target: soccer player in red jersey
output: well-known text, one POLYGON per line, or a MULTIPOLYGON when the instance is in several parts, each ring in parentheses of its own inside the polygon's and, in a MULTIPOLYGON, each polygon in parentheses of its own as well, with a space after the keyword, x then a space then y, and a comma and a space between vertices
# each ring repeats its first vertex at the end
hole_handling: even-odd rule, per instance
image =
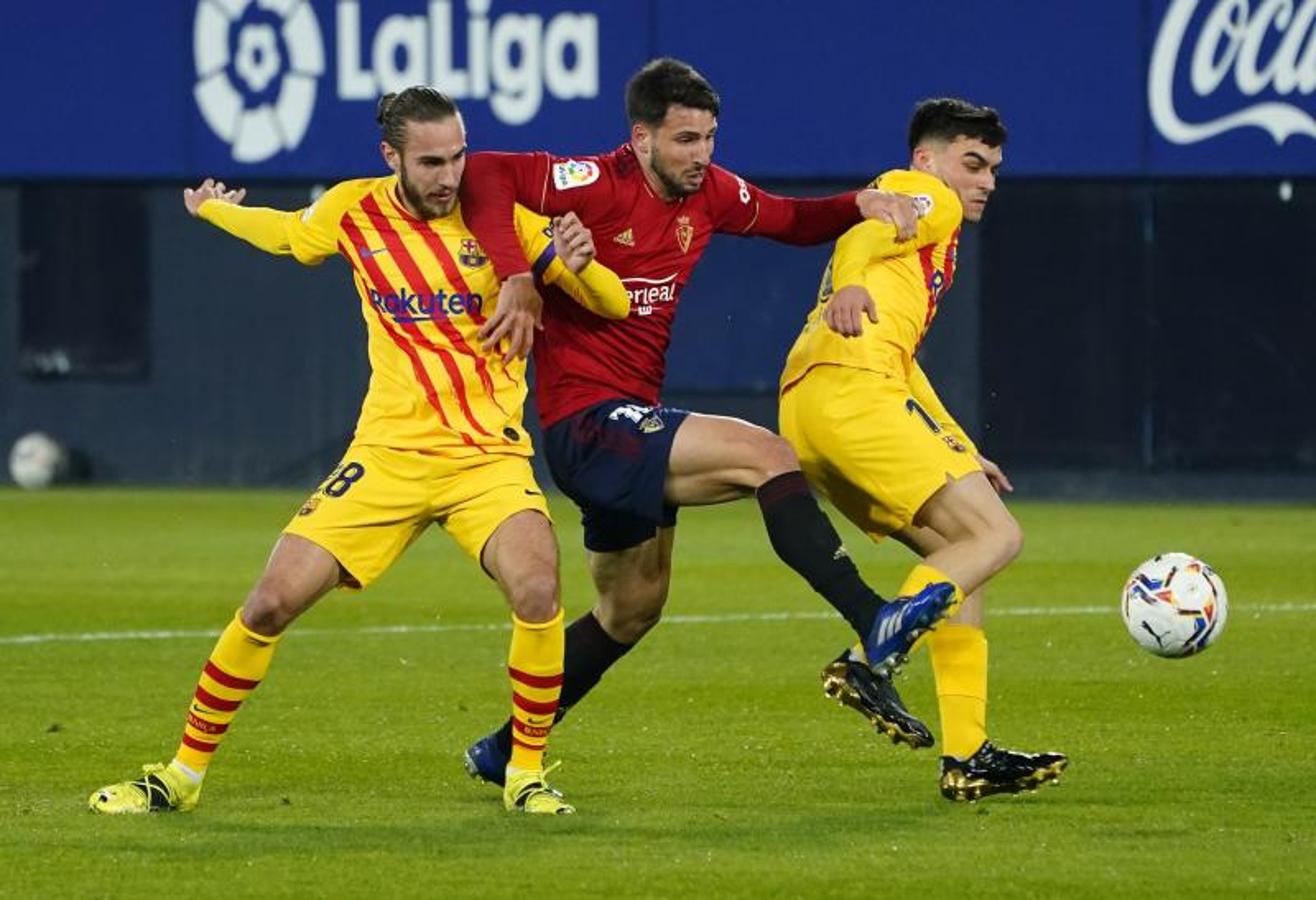
MULTIPOLYGON (((561 711, 575 704, 659 619, 668 594, 677 508, 757 496, 774 551, 850 622, 875 668, 883 672, 897 664, 914 640, 946 615, 953 602, 950 585, 932 584, 909 598, 885 602, 865 584, 811 493, 790 444, 768 430, 737 419, 698 414, 661 405, 660 393, 670 332, 682 289, 714 232, 764 236, 800 246, 834 240, 865 216, 894 220, 905 237, 913 236, 917 217, 909 200, 870 189, 810 200, 774 196, 710 162, 721 102, 710 84, 687 63, 659 58, 642 67, 626 87, 631 140, 610 154, 564 159, 544 153, 477 153, 469 159, 463 212, 504 282, 498 309, 481 331, 489 343, 507 338, 509 355, 527 351, 541 308, 544 334, 534 344, 537 400, 547 460, 557 485, 582 508, 588 562, 599 597, 596 608, 568 626, 561 711), (631 314, 625 321, 605 322, 553 303, 544 308, 525 274, 527 262, 505 221, 514 201, 547 215, 573 210, 595 235, 598 259, 621 277, 631 299, 631 314)), ((465 758, 471 775, 499 784, 511 743, 510 725, 469 747, 465 758)))

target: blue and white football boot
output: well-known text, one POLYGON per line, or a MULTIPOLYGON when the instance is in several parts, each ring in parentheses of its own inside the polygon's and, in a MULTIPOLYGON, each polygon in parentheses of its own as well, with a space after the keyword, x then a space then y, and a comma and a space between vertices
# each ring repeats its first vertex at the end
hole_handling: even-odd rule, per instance
POLYGON ((880 677, 888 676, 898 670, 912 646, 920 636, 933 628, 950 613, 954 604, 955 592, 954 586, 946 581, 929 584, 912 597, 894 599, 882 604, 870 633, 863 642, 864 652, 872 670, 880 677))
POLYGON ((470 777, 501 787, 505 786, 505 771, 509 761, 509 755, 502 752, 498 745, 496 732, 487 735, 468 747, 464 754, 464 766, 470 777))

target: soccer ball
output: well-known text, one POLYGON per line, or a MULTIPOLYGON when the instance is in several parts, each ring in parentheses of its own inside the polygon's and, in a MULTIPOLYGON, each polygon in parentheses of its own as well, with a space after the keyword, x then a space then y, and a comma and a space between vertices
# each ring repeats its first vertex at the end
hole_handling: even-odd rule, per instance
POLYGON ((1205 649, 1218 639, 1226 624, 1228 605, 1226 591, 1222 580, 1209 565, 1186 553, 1175 552, 1158 555, 1140 565, 1133 571, 1123 589, 1121 613, 1129 633, 1140 646, 1158 656, 1175 658, 1189 656, 1205 649))
POLYGON ((31 432, 19 438, 14 444, 9 457, 10 473, 15 483, 24 489, 37 490, 48 487, 66 472, 68 465, 68 454, 63 446, 44 432, 31 432))

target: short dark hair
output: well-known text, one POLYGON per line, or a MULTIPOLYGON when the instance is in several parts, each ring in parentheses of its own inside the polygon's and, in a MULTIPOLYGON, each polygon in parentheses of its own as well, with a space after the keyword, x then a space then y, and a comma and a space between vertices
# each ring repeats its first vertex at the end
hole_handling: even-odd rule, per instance
POLYGON ((404 149, 407 122, 440 121, 458 115, 457 105, 445 94, 429 86, 415 85, 396 93, 387 93, 380 98, 377 105, 376 119, 380 126, 384 140, 400 153, 404 149))
POLYGON ((935 98, 924 100, 917 104, 909 125, 908 142, 911 153, 922 142, 927 139, 950 141, 961 136, 977 139, 992 148, 1003 146, 1008 136, 997 109, 981 106, 956 98, 935 98))
POLYGON ((644 65, 628 82, 626 90, 626 110, 629 122, 657 126, 665 119, 669 106, 676 105, 709 111, 715 116, 720 113, 720 98, 707 80, 688 63, 669 57, 655 59, 644 65))

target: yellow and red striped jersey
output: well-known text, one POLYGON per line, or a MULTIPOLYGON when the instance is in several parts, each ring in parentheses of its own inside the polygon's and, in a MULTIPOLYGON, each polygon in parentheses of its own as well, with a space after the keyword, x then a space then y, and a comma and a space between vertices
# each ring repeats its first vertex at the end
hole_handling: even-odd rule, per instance
POLYGON ((917 235, 908 242, 896 242, 894 225, 870 219, 852 228, 838 240, 821 282, 815 305, 790 352, 780 382, 784 390, 816 365, 831 364, 911 375, 915 354, 936 313, 939 302, 953 280, 963 210, 957 194, 936 176, 913 170, 891 170, 874 179, 872 187, 913 196, 920 213, 917 235), (864 285, 877 307, 879 321, 875 324, 864 319, 862 335, 848 338, 832 331, 821 317, 825 305, 833 292, 849 285, 864 285))
POLYGON ((788 356, 779 385, 783 394, 817 365, 839 365, 885 373, 905 379, 911 394, 928 414, 976 455, 977 448, 943 405, 914 357, 932 322, 944 294, 953 281, 963 212, 958 195, 936 176, 913 170, 891 170, 874 179, 870 186, 912 196, 920 213, 917 235, 908 242, 897 242, 894 225, 870 220, 853 227, 840 238, 822 278, 816 302, 788 356), (835 333, 822 318, 825 304, 835 291, 851 285, 865 286, 877 309, 878 323, 863 320, 860 336, 848 337, 835 333))
MULTIPOLYGON (((367 330, 371 378, 356 429, 355 442, 459 456, 498 452, 529 456, 533 451, 521 423, 526 392, 524 359, 504 364, 500 354, 482 352, 477 331, 494 309, 499 286, 491 264, 462 219, 459 207, 447 216, 425 220, 410 215, 397 197, 397 176, 344 181, 328 190, 313 205, 296 212, 242 207, 209 199, 199 208, 200 217, 270 253, 290 254, 304 264, 315 265, 338 253, 351 265, 367 330)), ((577 278, 555 256, 548 219, 517 206, 514 223, 524 250, 540 278, 557 284, 591 310, 617 319, 630 308, 623 284, 610 271, 593 261, 577 278)))

